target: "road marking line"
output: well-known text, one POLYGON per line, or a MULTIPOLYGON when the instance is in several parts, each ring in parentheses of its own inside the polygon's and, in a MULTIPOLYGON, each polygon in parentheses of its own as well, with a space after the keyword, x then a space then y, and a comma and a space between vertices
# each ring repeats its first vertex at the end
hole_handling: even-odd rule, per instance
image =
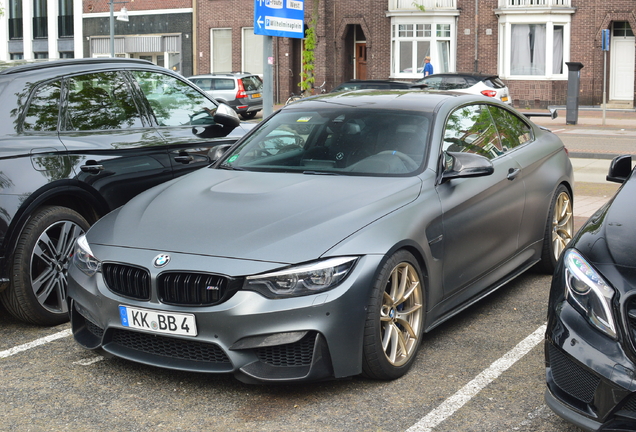
POLYGON ((567 130, 565 129, 558 129, 556 130, 552 130, 552 133, 555 133, 567 130))
POLYGON ((452 415, 475 396, 484 388, 502 374, 530 351, 544 339, 547 325, 544 324, 527 337, 511 350, 503 356, 494 362, 486 369, 452 396, 447 399, 439 406, 409 428, 406 432, 429 432, 452 415))
POLYGON ((71 328, 63 331, 41 338, 25 344, 14 347, 4 351, 0 351, 0 359, 9 357, 21 352, 26 351, 35 347, 54 341, 58 339, 64 338, 72 335, 71 328))

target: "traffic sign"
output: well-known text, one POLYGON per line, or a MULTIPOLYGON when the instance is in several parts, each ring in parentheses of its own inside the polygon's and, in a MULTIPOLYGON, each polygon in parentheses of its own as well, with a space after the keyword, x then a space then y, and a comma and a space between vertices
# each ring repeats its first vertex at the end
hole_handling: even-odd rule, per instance
POLYGON ((304 38, 304 0, 255 0, 254 15, 254 33, 260 35, 285 37, 296 38, 304 38))
POLYGON ((608 29, 603 29, 602 32, 602 51, 609 51, 610 47, 610 30, 608 29))

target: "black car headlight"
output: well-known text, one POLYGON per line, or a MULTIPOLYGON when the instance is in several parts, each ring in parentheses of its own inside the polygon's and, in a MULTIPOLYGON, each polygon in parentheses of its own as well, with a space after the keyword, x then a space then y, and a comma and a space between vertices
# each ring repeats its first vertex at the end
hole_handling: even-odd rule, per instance
POLYGON ((88 276, 93 276, 96 272, 100 270, 101 262, 94 257, 85 235, 81 235, 77 240, 73 257, 73 262, 75 266, 88 276))
POLYGON ((300 265, 269 273, 249 276, 245 280, 244 289, 256 291, 269 298, 286 298, 314 294, 332 289, 342 282, 350 272, 358 258, 354 257, 338 257, 300 265))
POLYGON ((609 286, 601 276, 582 256, 579 252, 573 249, 569 249, 564 254, 566 297, 570 303, 585 316, 592 325, 612 338, 616 339, 616 329, 613 316, 611 303, 615 292, 613 288, 609 286))

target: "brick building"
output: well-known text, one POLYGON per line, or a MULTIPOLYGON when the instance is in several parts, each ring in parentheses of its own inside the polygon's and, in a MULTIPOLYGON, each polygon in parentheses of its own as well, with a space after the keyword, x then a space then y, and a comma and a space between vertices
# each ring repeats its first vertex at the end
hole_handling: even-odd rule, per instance
MULTIPOLYGON (((612 36, 607 61, 607 100, 615 106, 632 107, 634 99, 634 60, 636 56, 633 30, 636 26, 636 2, 630 0, 304 0, 305 23, 310 23, 312 10, 317 10, 316 84, 325 82, 328 89, 350 78, 413 80, 421 76, 423 56, 430 55, 436 71, 465 71, 497 74, 508 84, 516 107, 541 107, 566 104, 568 62, 582 62, 580 105, 598 105, 602 102, 604 56, 601 46, 601 29, 610 29, 612 36)), ((195 69, 198 74, 215 71, 240 70, 263 73, 262 37, 253 35, 254 0, 196 0, 196 28, 195 69)), ((301 65, 302 40, 273 37, 274 100, 285 100, 290 92, 297 92, 301 65)))

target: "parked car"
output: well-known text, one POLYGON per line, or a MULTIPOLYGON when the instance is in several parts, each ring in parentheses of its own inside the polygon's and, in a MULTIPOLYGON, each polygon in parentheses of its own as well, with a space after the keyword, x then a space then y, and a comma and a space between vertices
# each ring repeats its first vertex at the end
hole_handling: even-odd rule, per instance
POLYGON ((250 119, 255 117, 258 111, 263 109, 262 93, 263 89, 263 83, 260 77, 257 75, 244 72, 233 72, 231 73, 216 73, 189 77, 188 79, 205 91, 220 103, 225 103, 232 107, 243 119, 250 119))
POLYGON ((545 396, 547 404, 559 416, 588 431, 636 431, 636 298, 636 220, 634 216, 634 201, 636 197, 636 172, 632 168, 632 156, 626 155, 614 159, 609 170, 608 180, 623 184, 610 201, 595 213, 577 233, 559 261, 551 286, 545 347, 547 389, 545 396))
POLYGON ((343 83, 334 88, 330 93, 368 89, 407 89, 412 87, 413 83, 404 81, 382 80, 359 80, 355 79, 343 83))
POLYGON ((142 60, 108 59, 80 59, 36 63, 4 68, 0 75, 0 177, 0 301, 12 315, 27 322, 52 326, 68 320, 66 297, 68 268, 75 239, 99 218, 148 188, 211 163, 210 153, 216 145, 232 143, 247 131, 230 108, 216 102, 177 74, 142 60))
POLYGON ((416 84, 425 84, 428 89, 452 91, 458 91, 473 94, 480 94, 486 96, 495 98, 507 104, 512 105, 512 101, 508 88, 502 80, 496 75, 489 75, 469 73, 440 73, 428 76, 416 82, 416 84))
POLYGON ((244 137, 213 166, 148 190, 99 221, 78 241, 68 279, 72 328, 76 341, 88 349, 100 348, 118 357, 161 367, 212 373, 232 373, 245 382, 308 380, 345 377, 359 374, 378 379, 395 379, 406 373, 413 363, 424 332, 430 330, 539 262, 551 273, 564 242, 572 236, 572 166, 559 137, 537 126, 508 106, 483 96, 402 91, 323 94, 287 105, 244 137))

